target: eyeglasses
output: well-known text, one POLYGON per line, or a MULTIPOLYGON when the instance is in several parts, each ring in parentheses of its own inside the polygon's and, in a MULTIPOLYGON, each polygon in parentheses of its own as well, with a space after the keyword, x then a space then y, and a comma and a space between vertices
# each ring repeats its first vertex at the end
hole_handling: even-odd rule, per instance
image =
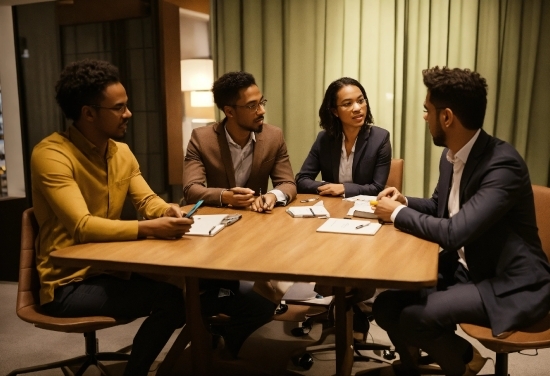
MULTIPOLYGON (((438 111, 440 110, 450 108, 448 107, 434 107, 435 110, 438 111)), ((425 113, 429 112, 428 111, 428 110, 425 106, 423 109, 424 114, 425 113)))
POLYGON ((361 107, 364 105, 366 105, 366 100, 363 98, 361 98, 354 102, 346 102, 342 104, 336 106, 348 111, 352 110, 355 103, 356 103, 361 107))
POLYGON ((125 113, 128 109, 128 108, 127 104, 121 104, 111 107, 107 107, 96 105, 88 105, 91 107, 111 110, 121 115, 125 113))
POLYGON ((246 108, 251 112, 257 112, 259 106, 263 106, 261 107, 265 109, 266 103, 267 103, 267 99, 265 99, 257 103, 248 105, 230 105, 233 107, 237 107, 246 108))

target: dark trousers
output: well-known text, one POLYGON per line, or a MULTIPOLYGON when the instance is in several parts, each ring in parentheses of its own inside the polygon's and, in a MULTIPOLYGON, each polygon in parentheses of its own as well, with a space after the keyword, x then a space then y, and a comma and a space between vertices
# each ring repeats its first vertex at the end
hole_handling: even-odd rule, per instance
POLYGON ((150 367, 175 330, 185 324, 185 308, 182 290, 168 283, 155 281, 133 273, 129 281, 104 274, 81 281, 56 288, 54 301, 43 305, 44 310, 52 316, 65 317, 91 316, 96 315, 129 318, 135 318, 148 316, 139 329, 134 338, 131 356, 125 371, 125 375, 147 375, 150 367))
POLYGON ((230 322, 219 329, 219 334, 223 336, 225 341, 225 346, 236 358, 242 345, 248 336, 257 329, 271 320, 277 305, 252 290, 253 282, 247 281, 200 280, 200 287, 203 292, 201 295, 201 310, 204 316, 210 316, 222 313, 231 317, 230 322))
MULTIPOLYGON (((465 282, 462 277, 462 281, 440 291, 435 288, 416 291, 388 290, 380 294, 376 299, 373 306, 373 315, 378 325, 386 330, 400 357, 403 368, 413 372, 416 368, 416 362, 413 349, 421 349, 430 355, 440 366, 447 376, 462 375, 465 371, 465 363, 464 356, 470 349, 470 343, 456 334, 456 324, 461 323, 469 323, 478 325, 489 326, 489 320, 479 293, 474 284, 470 282, 465 282)), ((468 273, 464 268, 460 274, 468 273)))

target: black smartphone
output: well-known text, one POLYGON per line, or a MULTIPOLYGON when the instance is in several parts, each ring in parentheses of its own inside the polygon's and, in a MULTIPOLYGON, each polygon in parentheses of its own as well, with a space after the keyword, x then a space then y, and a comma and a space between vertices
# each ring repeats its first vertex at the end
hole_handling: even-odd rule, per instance
POLYGON ((185 218, 190 218, 197 210, 202 204, 204 200, 199 200, 193 207, 185 216, 185 218))

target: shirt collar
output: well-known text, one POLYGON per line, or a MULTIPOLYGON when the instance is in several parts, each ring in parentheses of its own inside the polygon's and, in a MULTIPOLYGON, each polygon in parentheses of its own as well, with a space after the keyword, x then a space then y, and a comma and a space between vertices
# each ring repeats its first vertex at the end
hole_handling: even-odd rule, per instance
MULTIPOLYGON (((344 133, 342 131, 342 149, 345 150, 345 142, 346 138, 344 133)), ((351 152, 354 153, 358 137, 357 137, 352 147, 351 152)))
POLYGON ((480 133, 481 129, 478 129, 477 131, 471 139, 454 155, 453 154, 451 150, 449 149, 446 157, 449 162, 454 164, 457 160, 459 160, 464 164, 466 164, 466 162, 473 146, 478 137, 480 133))
MULTIPOLYGON (((86 138, 74 125, 70 125, 68 129, 64 134, 77 148, 86 154, 94 154, 98 155, 99 151, 97 147, 86 138)), ((111 158, 116 152, 117 152, 118 148, 115 141, 110 138, 108 142, 107 159, 111 158)))
MULTIPOLYGON (((227 139, 229 143, 230 144, 234 146, 238 146, 240 147, 231 137, 226 128, 226 126, 224 123, 224 129, 226 136, 227 139)), ((247 143, 248 145, 251 141, 256 142, 255 132, 250 132, 250 137, 248 142, 247 143)))

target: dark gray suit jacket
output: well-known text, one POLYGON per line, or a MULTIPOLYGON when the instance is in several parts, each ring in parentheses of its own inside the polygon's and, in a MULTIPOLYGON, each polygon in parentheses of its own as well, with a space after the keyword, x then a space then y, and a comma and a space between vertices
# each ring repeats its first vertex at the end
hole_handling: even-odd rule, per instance
MULTIPOLYGON (((371 126, 370 128, 364 127, 360 132, 356 142, 352 170, 352 183, 344 183, 346 197, 352 197, 358 195, 377 195, 385 186, 389 173, 391 162, 391 146, 389 138, 389 132, 376 126, 371 126)), ((339 170, 342 146, 342 134, 335 138, 331 137, 324 129, 318 135, 300 171, 296 176, 297 189, 299 193, 317 193, 317 187, 327 183, 339 183, 339 170), (321 171, 321 177, 324 182, 314 180, 321 171)))
MULTIPOLYGON (((408 207, 401 210, 395 218, 395 227, 403 231, 437 243, 447 252, 456 255, 455 251, 464 246, 470 277, 478 289, 489 317, 493 334, 497 335, 503 332, 524 327, 544 317, 550 311, 550 267, 541 246, 536 224, 533 194, 528 170, 522 158, 511 145, 488 135, 483 129, 471 151, 464 169, 459 190, 460 210, 453 218, 448 218, 447 200, 450 192, 453 168, 446 158, 448 149, 444 149, 440 162, 440 178, 431 199, 408 198, 408 207)), ((440 269, 440 273, 446 274, 447 279, 452 271, 440 269)))

